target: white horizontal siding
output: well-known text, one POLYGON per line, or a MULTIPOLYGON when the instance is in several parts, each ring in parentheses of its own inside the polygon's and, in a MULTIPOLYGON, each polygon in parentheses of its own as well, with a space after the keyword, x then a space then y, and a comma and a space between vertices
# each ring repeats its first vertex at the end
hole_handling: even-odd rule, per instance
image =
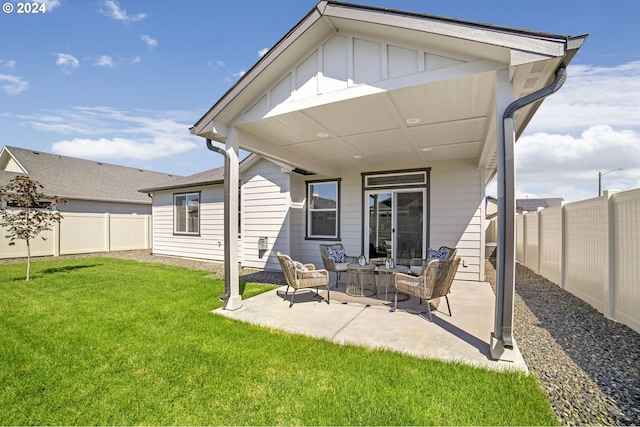
POLYGON ((272 270, 280 269, 277 257, 278 251, 290 254, 289 215, 290 198, 289 191, 289 174, 282 172, 280 166, 262 158, 242 174, 241 206, 242 216, 242 230, 243 266, 272 270), (258 239, 267 237, 268 249, 264 251, 258 249, 258 239))
MULTIPOLYGON (((362 171, 352 170, 339 177, 303 177, 294 173, 283 173, 279 166, 262 158, 242 174, 241 209, 241 259, 244 266, 278 271, 277 251, 288 253, 295 259, 318 266, 322 264, 318 245, 331 241, 317 240, 305 240, 305 212, 306 180, 341 179, 340 212, 340 241, 348 254, 356 256, 363 253, 362 219, 362 171), (265 237, 269 240, 267 251, 258 250, 258 240, 265 237)), ((466 162, 443 162, 431 165, 430 185, 430 237, 429 246, 435 248, 443 245, 457 248, 462 261, 456 277, 461 280, 483 280, 483 232, 484 222, 482 212, 483 195, 481 171, 466 162)), ((155 194, 153 215, 154 235, 153 241, 154 253, 223 261, 224 252, 223 195, 222 185, 211 188, 201 188, 201 236, 173 235, 173 192, 159 192, 155 194)))
MULTIPOLYGON (((462 162, 444 162, 431 165, 430 210, 430 247, 449 246, 458 248, 458 254, 462 259, 456 279, 478 281, 483 280, 484 267, 480 264, 484 262, 483 232, 484 222, 482 206, 483 193, 481 172, 475 166, 462 162)), ((361 171, 355 170, 343 174, 341 184, 341 204, 340 217, 341 237, 340 241, 344 246, 347 254, 356 256, 363 253, 362 242, 362 184, 361 171)), ((300 261, 314 263, 317 267, 322 265, 319 249, 320 244, 333 241, 304 240, 301 252, 293 253, 300 261)), ((303 236, 306 223, 303 217, 302 223, 296 226, 303 236)), ((313 177, 313 179, 330 179, 339 177, 313 177)))
POLYGON ((195 188, 188 191, 201 191, 200 214, 200 235, 195 236, 185 235, 174 235, 173 212, 173 191, 154 192, 153 207, 153 252, 156 254, 212 260, 224 261, 224 240, 223 185, 218 186, 195 188))
POLYGON ((458 247, 457 255, 462 259, 455 279, 478 281, 484 280, 483 275, 484 269, 481 264, 484 260, 483 233, 484 221, 482 205, 483 201, 483 181, 480 171, 472 164, 464 162, 441 162, 433 165, 431 170, 430 207, 430 236, 429 247, 436 248, 443 246, 458 247))

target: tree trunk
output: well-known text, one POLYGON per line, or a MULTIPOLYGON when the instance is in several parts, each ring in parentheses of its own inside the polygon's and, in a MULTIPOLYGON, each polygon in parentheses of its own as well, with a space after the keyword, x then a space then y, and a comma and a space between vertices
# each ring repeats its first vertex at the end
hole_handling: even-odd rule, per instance
POLYGON ((31 262, 30 253, 30 246, 28 238, 26 241, 27 251, 27 270, 26 281, 29 281, 30 279, 31 262))

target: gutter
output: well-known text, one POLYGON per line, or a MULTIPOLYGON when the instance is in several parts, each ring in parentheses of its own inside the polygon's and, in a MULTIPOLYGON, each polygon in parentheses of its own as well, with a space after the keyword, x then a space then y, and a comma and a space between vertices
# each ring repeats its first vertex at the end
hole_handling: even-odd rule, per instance
POLYGON ((229 167, 230 162, 229 155, 227 151, 213 145, 211 139, 206 138, 206 145, 208 149, 224 156, 224 194, 224 243, 225 281, 225 293, 219 298, 225 305, 231 294, 231 249, 229 244, 231 236, 230 237, 229 229, 226 225, 229 221, 229 211, 228 211, 230 192, 229 167))
POLYGON ((543 99, 559 90, 566 80, 566 66, 562 65, 556 72, 556 76, 553 82, 548 86, 512 102, 505 110, 503 116, 503 138, 498 147, 498 220, 497 271, 496 304, 493 339, 501 342, 504 349, 512 350, 514 346, 513 332, 514 297, 515 289, 515 175, 514 150, 516 140, 514 116, 517 110, 532 103, 543 99))

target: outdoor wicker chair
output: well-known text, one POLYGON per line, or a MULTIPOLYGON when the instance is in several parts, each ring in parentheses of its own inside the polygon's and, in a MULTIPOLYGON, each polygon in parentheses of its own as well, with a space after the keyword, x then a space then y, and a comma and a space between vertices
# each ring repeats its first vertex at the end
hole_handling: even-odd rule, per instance
POLYGON ((293 305, 296 292, 300 289, 316 288, 316 293, 319 297, 318 290, 319 287, 327 287, 327 296, 326 301, 328 305, 330 300, 329 289, 329 274, 327 270, 321 269, 316 270, 314 264, 303 264, 300 262, 292 260, 288 255, 278 252, 278 256, 279 262, 287 283, 287 288, 285 292, 285 298, 288 294, 289 286, 294 289, 291 299, 289 308, 293 305))
POLYGON ((457 248, 449 247, 445 246, 441 246, 438 250, 428 249, 427 256, 425 259, 419 258, 415 258, 411 259, 410 264, 410 270, 412 274, 417 275, 421 274, 423 268, 430 260, 435 259, 450 260, 454 258, 457 252, 457 248))
POLYGON ((336 289, 338 286, 341 272, 347 272, 347 265, 350 263, 357 263, 357 256, 352 256, 346 255, 342 244, 336 243, 338 244, 320 244, 320 251, 324 267, 328 271, 336 273, 336 289))
MULTIPOLYGON (((397 296, 398 292, 417 297, 427 301, 427 306, 431 300, 445 296, 450 317, 452 315, 447 295, 449 294, 453 280, 461 259, 456 258, 449 260, 441 260, 435 259, 428 262, 423 268, 421 274, 417 277, 409 274, 397 273, 395 276, 395 282, 396 292, 393 311, 397 310, 397 296)), ((426 307, 431 322, 432 318, 430 307, 426 307)))

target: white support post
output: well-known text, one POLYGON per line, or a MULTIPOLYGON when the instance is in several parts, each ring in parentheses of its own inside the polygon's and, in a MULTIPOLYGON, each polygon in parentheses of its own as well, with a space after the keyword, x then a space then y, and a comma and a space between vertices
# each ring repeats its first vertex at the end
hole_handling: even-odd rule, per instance
POLYGON ((239 196, 238 192, 239 172, 239 133, 235 128, 231 128, 227 138, 225 150, 228 155, 228 170, 225 175, 225 190, 228 195, 228 202, 225 207, 225 218, 229 220, 225 222, 225 278, 228 282, 230 294, 224 307, 225 310, 234 310, 239 309, 242 305, 242 297, 239 291, 238 232, 238 218, 239 196))
POLYGON ((514 302, 515 260, 515 163, 514 159, 515 129, 513 119, 504 120, 502 112, 506 110, 513 97, 513 91, 508 79, 508 75, 504 70, 498 73, 497 85, 498 93, 497 104, 498 172, 498 234, 496 280, 496 300, 494 324, 494 330, 490 338, 490 351, 493 358, 499 360, 513 361, 515 356, 512 334, 512 326, 514 302))

